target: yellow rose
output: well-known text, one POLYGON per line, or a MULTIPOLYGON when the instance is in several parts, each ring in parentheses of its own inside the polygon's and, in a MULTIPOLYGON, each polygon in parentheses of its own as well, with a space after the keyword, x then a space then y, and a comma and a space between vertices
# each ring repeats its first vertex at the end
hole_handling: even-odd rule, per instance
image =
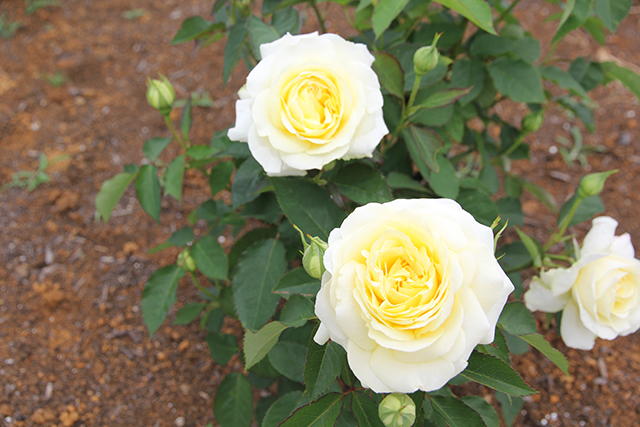
POLYGON ((388 133, 382 114, 383 99, 377 77, 371 66, 374 60, 365 45, 348 42, 336 34, 311 34, 293 36, 288 34, 271 43, 260 45, 262 59, 248 75, 246 86, 240 90, 236 108, 236 125, 227 132, 230 139, 247 142, 253 156, 270 176, 303 175, 310 169, 320 169, 333 160, 370 157, 383 136, 388 133))
POLYGON ((496 323, 513 286, 494 257, 492 229, 480 224, 454 201, 446 199, 399 199, 385 204, 369 204, 356 209, 339 227, 331 232, 324 260, 326 270, 322 279, 322 287, 317 297, 315 311, 322 323, 314 339, 319 345, 331 339, 346 348, 350 367, 363 385, 378 393, 395 392, 410 393, 417 390, 432 391, 440 388, 466 367, 469 355, 477 344, 487 344, 493 342, 496 323))
POLYGON ((540 277, 534 277, 524 297, 526 306, 533 311, 556 312, 562 310, 561 331, 562 338, 566 345, 573 348, 588 350, 593 348, 596 337, 612 340, 618 336, 625 336, 640 329, 640 261, 634 258, 635 252, 628 233, 615 237, 618 222, 609 217, 600 217, 593 220, 591 229, 585 238, 582 247, 577 250, 576 262, 568 268, 557 268, 541 273, 540 277))

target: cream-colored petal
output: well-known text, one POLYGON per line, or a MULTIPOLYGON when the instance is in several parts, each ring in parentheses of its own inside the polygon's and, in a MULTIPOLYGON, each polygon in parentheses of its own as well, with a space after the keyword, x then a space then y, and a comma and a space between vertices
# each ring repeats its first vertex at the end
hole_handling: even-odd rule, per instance
POLYGON ((377 393, 390 393, 396 391, 385 384, 381 381, 376 372, 372 370, 370 363, 372 351, 362 349, 353 342, 349 341, 347 348, 346 346, 348 363, 351 369, 363 386, 372 390, 377 393))
POLYGON ((409 363, 403 362, 396 356, 398 352, 381 347, 377 347, 373 352, 371 356, 370 363, 371 369, 383 384, 387 385, 393 392, 411 393, 417 390, 430 391, 437 390, 446 384, 449 380, 463 370, 458 370, 455 364, 442 358, 439 358, 419 363, 409 363))
POLYGON ((591 350, 595 343, 596 334, 586 328, 580 319, 580 315, 578 307, 573 300, 570 300, 563 312, 561 323, 561 331, 562 339, 568 347, 584 350, 591 350))
POLYGON ((524 301, 527 308, 531 311, 541 311, 550 313, 554 313, 563 310, 570 298, 570 292, 557 296, 556 296, 540 277, 534 277, 531 281, 528 289, 524 296, 524 301))
POLYGON ((236 122, 234 127, 229 129, 228 133, 228 137, 232 140, 236 141, 247 142, 249 137, 249 130, 252 125, 251 104, 251 100, 243 100, 241 99, 236 101, 236 122))
POLYGON ((581 256, 584 257, 586 255, 594 253, 598 253, 609 250, 613 240, 618 223, 615 219, 607 216, 594 218, 592 222, 592 227, 585 237, 581 250, 581 256))

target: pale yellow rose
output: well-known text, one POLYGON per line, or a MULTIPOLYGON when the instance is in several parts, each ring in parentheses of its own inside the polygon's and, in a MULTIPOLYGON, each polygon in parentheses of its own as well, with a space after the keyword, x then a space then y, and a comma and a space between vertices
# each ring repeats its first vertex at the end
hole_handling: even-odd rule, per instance
POLYGON ((592 226, 576 256, 576 262, 568 268, 552 269, 533 279, 524 297, 526 306, 533 311, 556 312, 562 310, 561 331, 562 338, 566 345, 573 348, 588 350, 593 348, 596 337, 612 340, 618 336, 625 336, 640 329, 640 261, 634 258, 635 254, 629 234, 614 236, 618 222, 609 217, 600 217, 593 220, 592 226))
POLYGON ((384 135, 388 133, 382 114, 383 99, 377 77, 371 66, 374 60, 365 45, 348 42, 336 34, 311 34, 293 36, 288 34, 271 43, 260 45, 262 59, 248 75, 246 85, 239 93, 240 99, 236 104, 236 125, 227 132, 230 139, 247 142, 253 156, 270 176, 303 175, 310 169, 319 169, 334 160, 369 157, 384 135))
POLYGON ((324 260, 326 271, 322 279, 322 287, 317 296, 315 311, 322 323, 314 339, 320 345, 331 339, 346 348, 350 367, 363 385, 377 392, 397 392, 410 393, 419 389, 426 391, 439 389, 466 367, 469 355, 477 344, 487 344, 493 342, 496 323, 513 286, 494 257, 492 229, 478 223, 454 201, 446 199, 399 199, 385 204, 369 204, 356 209, 340 226, 331 232, 324 260))

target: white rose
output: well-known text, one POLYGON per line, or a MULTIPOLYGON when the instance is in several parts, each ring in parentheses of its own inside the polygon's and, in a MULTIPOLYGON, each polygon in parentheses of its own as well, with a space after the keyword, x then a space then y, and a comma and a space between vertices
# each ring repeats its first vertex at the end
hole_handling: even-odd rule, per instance
POLYGON ((324 260, 326 269, 316 301, 315 311, 322 323, 314 339, 320 345, 331 339, 346 348, 350 367, 362 384, 378 393, 428 391, 439 389, 466 367, 468 358, 477 344, 487 344, 493 342, 496 323, 513 286, 494 257, 492 229, 478 223, 454 201, 446 199, 399 199, 385 204, 369 204, 358 208, 336 229, 331 232, 324 260))
POLYGON ((239 93, 240 98, 236 104, 236 125, 227 132, 230 139, 247 142, 253 156, 270 176, 304 175, 306 170, 319 169, 333 160, 370 157, 383 136, 389 133, 382 116, 383 99, 377 77, 371 66, 374 60, 365 45, 348 42, 336 34, 312 34, 293 36, 288 34, 273 42, 259 46, 262 59, 248 75, 246 85, 239 93))
POLYGON ((573 348, 588 350, 593 348, 596 337, 612 340, 618 336, 625 336, 640 329, 640 261, 634 258, 635 253, 629 234, 615 236, 617 221, 609 217, 600 217, 593 220, 591 229, 586 236, 582 247, 578 250, 576 262, 570 267, 553 269, 532 280, 529 290, 524 295, 525 303, 531 311, 556 312, 562 310, 561 331, 562 338, 566 345, 573 348))

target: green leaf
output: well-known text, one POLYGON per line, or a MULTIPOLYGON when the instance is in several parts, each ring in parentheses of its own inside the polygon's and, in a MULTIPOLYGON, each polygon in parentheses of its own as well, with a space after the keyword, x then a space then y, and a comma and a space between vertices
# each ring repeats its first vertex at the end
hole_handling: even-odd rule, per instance
POLYGON ((223 85, 225 85, 229 78, 231 72, 235 67, 239 59, 245 43, 248 37, 248 30, 244 24, 244 22, 240 22, 232 26, 229 32, 229 36, 225 48, 223 70, 223 85))
POLYGON ((226 280, 228 276, 228 259, 223 249, 214 237, 208 235, 201 238, 191 246, 190 253, 194 260, 198 269, 207 277, 211 279, 219 279, 226 280))
POLYGON ((172 141, 172 137, 164 138, 156 137, 148 140, 144 143, 142 151, 146 158, 151 161, 155 161, 162 152, 168 145, 172 141))
POLYGON ((402 11, 409 1, 410 0, 378 0, 378 2, 374 9, 372 19, 373 30, 377 38, 387 29, 392 22, 402 11))
POLYGON ((270 227, 268 228, 257 228, 249 231, 236 241, 229 253, 229 270, 233 272, 243 252, 257 242, 263 240, 276 237, 277 232, 276 228, 270 227))
POLYGON ((215 149, 208 145, 200 144, 202 145, 196 145, 192 146, 187 149, 186 154, 190 157, 195 160, 202 160, 207 162, 215 160, 212 158, 216 153, 215 149))
POLYGON ((280 427, 333 427, 340 414, 342 403, 342 395, 338 393, 331 393, 326 395, 317 401, 302 407, 293 413, 280 427))
POLYGON ((378 412, 378 404, 371 398, 360 392, 352 393, 352 411, 356 418, 358 427, 384 427, 384 425, 380 419, 378 412))
POLYGON ((515 41, 513 48, 513 53, 516 58, 522 59, 531 64, 535 63, 539 58, 541 53, 541 49, 539 40, 529 37, 524 37, 515 41))
MULTIPOLYGON (((556 33, 552 39, 552 43, 554 43, 558 40, 562 38, 569 31, 562 31, 564 25, 568 20, 571 16, 571 14, 575 6, 575 0, 566 0, 565 7, 560 19, 556 33)), ((576 27, 571 29, 578 28, 576 27)), ((579 27, 579 22, 578 25, 579 27)))
POLYGON ((269 360, 276 370, 286 377, 296 382, 302 382, 306 355, 307 353, 307 348, 300 344, 294 342, 284 341, 280 340, 272 349, 268 355, 269 360))
POLYGON ((137 175, 137 173, 131 173, 123 172, 104 182, 101 187, 95 199, 96 210, 105 221, 108 221, 114 208, 130 184, 133 182, 137 175))
POLYGON ((545 188, 531 182, 522 179, 521 182, 522 186, 546 206, 555 213, 559 211, 555 200, 552 194, 548 192, 545 188))
POLYGON ((280 317, 280 321, 289 327, 298 327, 303 325, 310 319, 315 318, 314 306, 313 302, 309 299, 299 294, 295 294, 290 297, 282 310, 280 317))
POLYGON ((543 103, 547 100, 544 95, 540 75, 536 67, 520 59, 500 58, 488 65, 489 72, 497 89, 503 94, 517 102, 536 103, 543 103))
POLYGON ((437 0, 437 3, 456 11, 468 19, 480 28, 491 34, 497 34, 493 26, 493 18, 490 6, 484 0, 437 0))
POLYGON ((201 38, 215 31, 223 30, 225 27, 225 23, 215 23, 207 21, 197 15, 184 20, 178 32, 170 43, 173 45, 182 43, 201 38))
POLYGON ((374 53, 375 60, 372 66, 378 77, 381 86, 391 94, 399 98, 403 98, 404 82, 404 73, 398 60, 390 54, 381 52, 374 53))
POLYGON ((584 57, 579 57, 572 62, 569 69, 569 74, 583 87, 585 91, 591 91, 603 82, 604 76, 604 71, 601 64, 588 61, 584 57))
POLYGON ((442 197, 454 199, 458 196, 460 188, 458 179, 456 175, 456 170, 449 160, 441 154, 437 154, 437 161, 439 169, 438 172, 432 172, 428 183, 436 194, 442 197))
POLYGON ((211 192, 211 196, 214 197, 222 190, 227 187, 231 178, 234 168, 234 163, 230 161, 226 161, 217 164, 216 166, 212 168, 209 174, 209 184, 211 192))
MULTIPOLYGON (((589 220, 597 214, 605 211, 605 208, 599 195, 588 197, 582 200, 577 209, 568 226, 573 226, 581 222, 589 220)), ((557 223, 560 224, 569 212, 578 194, 574 194, 575 195, 565 203, 560 210, 557 223)))
POLYGON ((188 303, 178 311, 172 325, 185 325, 189 324, 194 321, 203 310, 207 307, 208 303, 188 303))
POLYGON ((430 175, 431 171, 438 172, 439 168, 436 157, 439 151, 443 148, 443 144, 437 134, 430 130, 415 126, 409 126, 408 130, 402 132, 403 138, 411 157, 424 178, 428 179, 430 175))
POLYGON ((249 329, 256 330, 260 329, 274 314, 280 299, 279 295, 272 293, 273 288, 286 270, 285 249, 283 244, 279 240, 269 239, 258 242, 243 253, 238 263, 237 271, 232 281, 232 286, 235 306, 239 317, 244 327, 249 329))
POLYGON ((308 297, 315 297, 321 286, 320 280, 313 278, 307 274, 304 268, 300 267, 289 272, 283 276, 281 278, 273 290, 275 292, 286 298, 288 298, 293 295, 298 294, 308 297))
POLYGON ((351 163, 340 169, 333 181, 337 186, 340 192, 347 197, 357 203, 364 205, 372 202, 383 203, 393 200, 388 184, 378 169, 369 166, 363 163, 351 163))
POLYGON ((273 192, 267 192, 259 195, 259 197, 248 203, 245 206, 241 213, 243 217, 259 219, 260 220, 270 224, 276 224, 283 215, 282 211, 273 192))
POLYGON ((474 38, 470 47, 470 54, 475 57, 479 57, 484 58, 501 55, 512 52, 515 44, 515 40, 511 38, 488 34, 483 33, 474 38))
POLYGON ((459 101, 462 106, 467 105, 478 97, 482 91, 486 77, 486 73, 484 65, 481 61, 475 60, 459 59, 453 65, 451 80, 451 86, 457 88, 465 88, 472 87, 468 94, 464 95, 459 101))
POLYGON ((239 350, 235 335, 231 334, 223 334, 216 332, 209 332, 205 339, 208 345, 210 353, 215 362, 220 366, 226 365, 233 355, 235 355, 239 350))
POLYGON ((280 35, 276 29, 270 25, 264 23, 261 19, 254 15, 251 15, 247 22, 247 26, 251 40, 251 45, 254 53, 257 59, 261 60, 260 45, 263 44, 272 42, 280 38, 280 35))
POLYGON ((618 80, 640 99, 640 76, 627 68, 619 66, 613 62, 605 62, 601 64, 607 77, 612 80, 618 80))
POLYGON ((470 93, 471 87, 460 89, 449 89, 437 92, 429 97, 418 106, 421 108, 439 108, 444 107, 450 105, 459 99, 470 93))
POLYGON ((278 398, 268 409, 262 422, 261 427, 278 427, 297 407, 297 402, 301 399, 302 393, 301 391, 292 391, 285 394, 278 398))
POLYGON ((184 174, 185 154, 176 157, 169 165, 166 171, 165 178, 165 195, 171 195, 179 202, 181 202, 183 179, 184 174))
POLYGON ((530 388, 510 366, 501 360, 493 356, 481 354, 477 352, 473 352, 468 361, 468 365, 461 375, 479 383, 514 396, 523 396, 536 393, 536 391, 530 388))
POLYGON ((595 0, 595 11, 600 19, 613 34, 616 30, 621 21, 627 16, 633 3, 633 0, 595 0))
POLYGON ((340 225, 347 215, 339 209, 324 189, 304 178, 287 178, 271 177, 270 180, 274 188, 279 204, 291 223, 296 225, 304 232, 327 241, 329 232, 340 225))
POLYGON ((496 201, 500 216, 503 220, 503 224, 507 219, 509 222, 509 226, 524 225, 524 214, 522 210, 521 203, 519 198, 508 197, 504 197, 496 201))
POLYGON ((279 336, 287 327, 282 322, 274 321, 263 326, 258 332, 254 333, 249 330, 245 330, 243 345, 243 350, 245 358, 245 369, 249 369, 262 360, 269 352, 278 341, 279 336))
POLYGON ((516 227, 515 229, 520 239, 526 248, 530 255, 533 261, 534 267, 539 268, 541 267, 542 258, 544 251, 539 243, 531 237, 516 227))
POLYGON ((191 96, 189 96, 186 101, 181 114, 180 125, 181 132, 185 141, 189 141, 189 134, 191 129, 192 123, 192 107, 191 96))
POLYGON ((585 28, 600 45, 604 45, 606 42, 606 34, 605 30, 606 26, 598 19, 594 17, 589 17, 583 24, 583 28, 585 28))
POLYGON ((496 398, 500 404, 502 410, 503 416, 508 427, 511 427, 514 420, 520 414, 524 401, 522 398, 515 397, 499 392, 495 393, 496 398))
POLYGON ((233 179, 232 186, 232 200, 234 208, 247 203, 255 199, 260 195, 259 191, 263 186, 266 181, 264 177, 264 173, 263 169, 255 159, 249 158, 243 162, 236 172, 233 179))
POLYGON ((461 400, 467 405, 480 414, 484 423, 485 423, 486 427, 500 427, 499 417, 492 405, 490 404, 480 396, 475 396, 471 395, 462 397, 461 400))
POLYGON ((568 90, 584 99, 590 99, 585 90, 570 74, 554 66, 540 67, 541 74, 544 79, 551 81, 563 88, 568 90))
POLYGON ((234 372, 227 375, 220 384, 217 390, 214 402, 214 412, 217 423, 222 427, 250 427, 252 419, 253 409, 253 402, 250 382, 240 373, 234 372))
POLYGON ((139 172, 135 181, 136 194, 142 208, 153 218, 159 223, 159 218, 161 203, 161 194, 160 185, 157 174, 158 170, 155 165, 148 164, 141 167, 139 172))
POLYGON ((294 35, 299 34, 300 30, 300 16, 298 12, 295 8, 289 7, 291 8, 282 9, 277 11, 272 15, 272 19, 271 23, 274 28, 278 31, 279 36, 284 36, 288 32, 294 35))
POLYGON ((141 306, 143 318, 149 330, 150 338, 164 321, 170 308, 176 301, 176 292, 179 280, 186 275, 184 270, 176 265, 170 265, 154 272, 146 283, 142 295, 142 299, 141 306))
POLYGON ((506 304, 499 318, 499 327, 506 330, 510 334, 519 336, 528 334, 537 333, 537 325, 530 311, 520 302, 514 302, 506 304))
POLYGON ((496 205, 488 194, 482 191, 469 189, 461 189, 457 198, 458 203, 462 206, 462 208, 472 214, 477 221, 485 225, 490 226, 497 217, 499 213, 496 205))
POLYGON ((541 334, 535 333, 534 334, 522 335, 519 337, 537 349, 553 362, 565 374, 570 376, 568 369, 569 367, 569 363, 562 353, 561 353, 556 349, 552 347, 550 343, 546 341, 544 337, 541 334))
POLYGON ((481 348, 485 348, 483 352, 494 356, 498 358, 506 363, 511 364, 509 349, 505 337, 499 329, 495 329, 495 335, 494 342, 491 344, 480 346, 477 347, 481 348))
POLYGON ((398 189, 408 189, 424 193, 426 191, 424 187, 418 182, 414 180, 410 177, 402 173, 396 172, 392 172, 386 177, 390 187, 395 190, 398 189))
POLYGON ((462 401, 454 397, 434 396, 429 396, 429 399, 434 410, 445 419, 449 427, 485 427, 482 417, 478 413, 468 406, 462 401))
POLYGON ((341 345, 331 341, 324 345, 319 345, 314 341, 310 339, 304 370, 304 378, 308 396, 310 400, 314 400, 324 392, 337 377, 341 372, 344 360, 345 352, 341 345))

